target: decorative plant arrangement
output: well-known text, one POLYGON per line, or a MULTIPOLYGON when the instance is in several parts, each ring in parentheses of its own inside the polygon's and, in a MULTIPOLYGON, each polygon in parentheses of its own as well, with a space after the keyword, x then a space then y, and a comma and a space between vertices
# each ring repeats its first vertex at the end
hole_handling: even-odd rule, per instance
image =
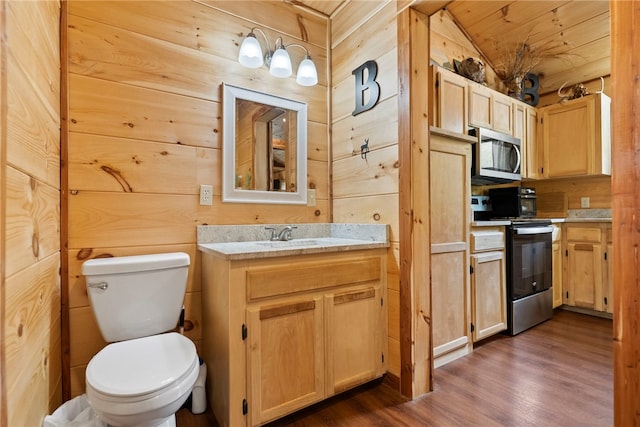
POLYGON ((499 59, 495 65, 495 70, 496 74, 502 81, 508 89, 510 96, 519 97, 522 90, 522 83, 523 79, 527 74, 532 72, 537 65, 542 61, 548 59, 566 59, 567 55, 564 44, 552 41, 537 45, 530 43, 530 33, 524 40, 515 44, 507 45, 496 42, 496 48, 499 54, 499 59))

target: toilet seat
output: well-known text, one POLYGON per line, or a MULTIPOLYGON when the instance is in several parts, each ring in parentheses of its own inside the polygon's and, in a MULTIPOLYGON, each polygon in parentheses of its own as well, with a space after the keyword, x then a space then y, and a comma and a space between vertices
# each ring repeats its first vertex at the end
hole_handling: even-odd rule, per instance
POLYGON ((86 370, 86 381, 87 395, 91 405, 97 413, 106 418, 148 413, 165 407, 179 406, 171 411, 176 411, 191 391, 199 372, 199 361, 193 341, 177 333, 168 333, 110 344, 101 350, 90 362, 86 370))
POLYGON ((165 334, 157 335, 109 344, 92 358, 86 370, 86 380, 93 388, 103 394, 116 397, 130 397, 146 395, 162 389, 183 377, 192 367, 194 363, 198 363, 195 347, 191 340, 177 333, 173 332, 165 334))

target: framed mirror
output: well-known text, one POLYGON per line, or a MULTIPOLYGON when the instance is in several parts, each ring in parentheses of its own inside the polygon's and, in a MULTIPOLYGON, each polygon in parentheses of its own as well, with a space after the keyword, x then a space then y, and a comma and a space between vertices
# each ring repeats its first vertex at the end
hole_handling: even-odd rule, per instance
POLYGON ((223 83, 223 165, 222 202, 261 203, 306 204, 307 186, 307 103, 300 102, 223 83))

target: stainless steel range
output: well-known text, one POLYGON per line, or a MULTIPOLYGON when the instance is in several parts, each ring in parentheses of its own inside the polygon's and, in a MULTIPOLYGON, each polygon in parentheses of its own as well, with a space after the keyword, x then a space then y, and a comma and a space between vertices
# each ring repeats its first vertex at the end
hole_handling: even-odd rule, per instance
POLYGON ((551 221, 536 219, 536 197, 534 188, 509 187, 489 190, 490 196, 472 196, 471 203, 474 221, 494 219, 509 220, 511 225, 506 226, 507 311, 508 323, 507 333, 515 335, 552 317, 553 310, 552 271, 552 230, 551 221))
POLYGON ((552 234, 553 228, 548 220, 516 220, 511 220, 511 225, 507 227, 507 301, 508 331, 509 335, 515 335, 552 317, 553 310, 552 279, 552 234))

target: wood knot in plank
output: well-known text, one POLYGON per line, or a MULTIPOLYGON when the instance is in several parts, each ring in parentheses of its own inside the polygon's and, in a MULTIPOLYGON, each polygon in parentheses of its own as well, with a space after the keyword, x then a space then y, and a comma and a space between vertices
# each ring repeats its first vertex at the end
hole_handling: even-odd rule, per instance
POLYGON ((106 166, 100 166, 102 170, 112 176, 120 185, 125 192, 133 192, 133 189, 122 175, 120 171, 105 165, 106 166))
POLYGON ((93 249, 91 248, 82 248, 77 252, 76 257, 77 260, 83 260, 88 259, 91 255, 93 251, 93 249))
POLYGON ((296 18, 299 26, 300 28, 300 36, 303 41, 308 42, 308 33, 305 26, 303 21, 303 17, 299 14, 297 14, 296 18))
POLYGON ((37 232, 34 232, 32 236, 32 252, 35 258, 38 258, 39 254, 39 237, 37 232))

